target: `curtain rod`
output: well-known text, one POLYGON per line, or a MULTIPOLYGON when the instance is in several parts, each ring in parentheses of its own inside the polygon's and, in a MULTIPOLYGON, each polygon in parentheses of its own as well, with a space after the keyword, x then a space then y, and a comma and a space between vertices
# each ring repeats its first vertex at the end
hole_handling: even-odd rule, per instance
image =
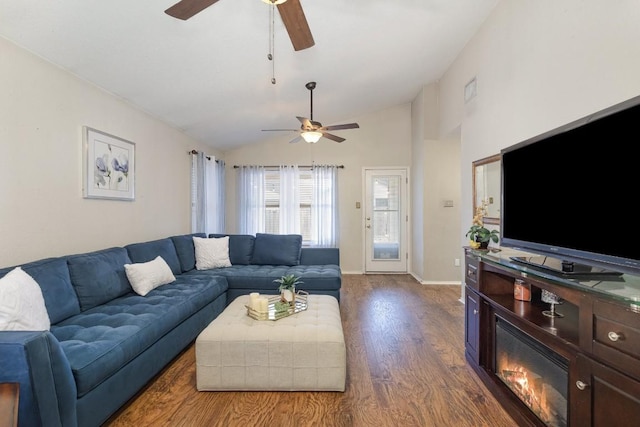
MULTIPOLYGON (((190 155, 196 155, 200 153, 195 149, 187 152, 190 155)), ((207 160, 211 160, 211 156, 205 156, 207 160)), ((215 161, 217 163, 219 162, 217 158, 215 161)))
MULTIPOLYGON (((323 166, 321 165, 298 165, 299 168, 311 168, 311 169, 316 166, 323 166)), ((268 165, 266 166, 262 166, 263 168, 272 169, 276 169, 280 167, 279 165, 268 165)), ((239 168, 246 167, 246 165, 233 165, 234 169, 239 168)), ((345 165, 332 165, 338 168, 343 169, 345 165)))

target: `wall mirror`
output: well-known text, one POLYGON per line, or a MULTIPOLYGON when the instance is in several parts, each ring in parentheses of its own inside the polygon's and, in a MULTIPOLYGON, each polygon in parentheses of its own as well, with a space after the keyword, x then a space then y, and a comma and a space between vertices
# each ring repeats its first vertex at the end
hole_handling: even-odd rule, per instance
POLYGON ((472 162, 473 195, 473 213, 475 214, 477 207, 485 206, 486 214, 483 218, 484 224, 500 224, 500 196, 501 174, 501 156, 498 154, 472 162))

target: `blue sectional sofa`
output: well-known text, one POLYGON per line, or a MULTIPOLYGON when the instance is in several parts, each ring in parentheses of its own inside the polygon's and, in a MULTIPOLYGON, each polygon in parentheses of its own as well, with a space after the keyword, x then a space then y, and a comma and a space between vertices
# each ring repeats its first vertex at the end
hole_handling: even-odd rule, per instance
MULTIPOLYGON (((75 255, 40 260, 20 266, 40 285, 51 326, 49 331, 0 331, 0 382, 20 383, 19 426, 97 426, 103 423, 191 343, 198 335, 236 296, 253 292, 277 294, 276 278, 293 273, 305 283, 301 288, 311 293, 340 297, 341 277, 338 248, 301 248, 299 236, 255 235, 229 235, 229 251, 230 267, 197 270, 193 236, 204 238, 205 234, 189 234, 75 255), (169 284, 157 287, 143 297, 133 291, 123 265, 150 261, 161 255, 177 280, 169 284)), ((0 269, 1 278, 15 267, 0 269)))

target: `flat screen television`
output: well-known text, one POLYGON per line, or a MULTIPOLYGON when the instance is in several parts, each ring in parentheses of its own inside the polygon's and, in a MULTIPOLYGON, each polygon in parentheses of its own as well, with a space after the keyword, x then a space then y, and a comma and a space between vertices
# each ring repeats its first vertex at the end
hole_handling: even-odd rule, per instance
POLYGON ((640 274, 640 211, 636 207, 640 194, 640 96, 629 100, 501 150, 501 245, 541 255, 537 257, 517 257, 515 261, 539 264, 562 274, 618 274, 622 272, 640 274))

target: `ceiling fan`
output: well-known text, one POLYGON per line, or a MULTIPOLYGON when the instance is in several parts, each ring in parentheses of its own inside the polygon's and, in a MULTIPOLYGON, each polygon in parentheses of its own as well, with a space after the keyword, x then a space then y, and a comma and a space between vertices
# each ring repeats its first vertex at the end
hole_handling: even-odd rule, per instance
POLYGON ((297 118, 301 123, 300 129, 267 129, 262 131, 291 131, 301 133, 297 137, 290 141, 290 143, 297 143, 302 139, 309 143, 316 143, 322 137, 341 143, 346 139, 327 132, 328 131, 352 129, 359 128, 358 123, 352 123, 328 126, 324 126, 319 122, 313 120, 313 91, 316 87, 316 82, 308 82, 305 86, 310 92, 310 118, 308 118, 297 116, 297 118))
MULTIPOLYGON (((303 10, 299 0, 262 0, 263 2, 277 6, 284 25, 287 30, 295 51, 306 49, 312 47, 315 43, 303 10)), ((183 20, 187 20, 203 10, 217 2, 219 0, 182 0, 165 10, 168 15, 183 20)))

